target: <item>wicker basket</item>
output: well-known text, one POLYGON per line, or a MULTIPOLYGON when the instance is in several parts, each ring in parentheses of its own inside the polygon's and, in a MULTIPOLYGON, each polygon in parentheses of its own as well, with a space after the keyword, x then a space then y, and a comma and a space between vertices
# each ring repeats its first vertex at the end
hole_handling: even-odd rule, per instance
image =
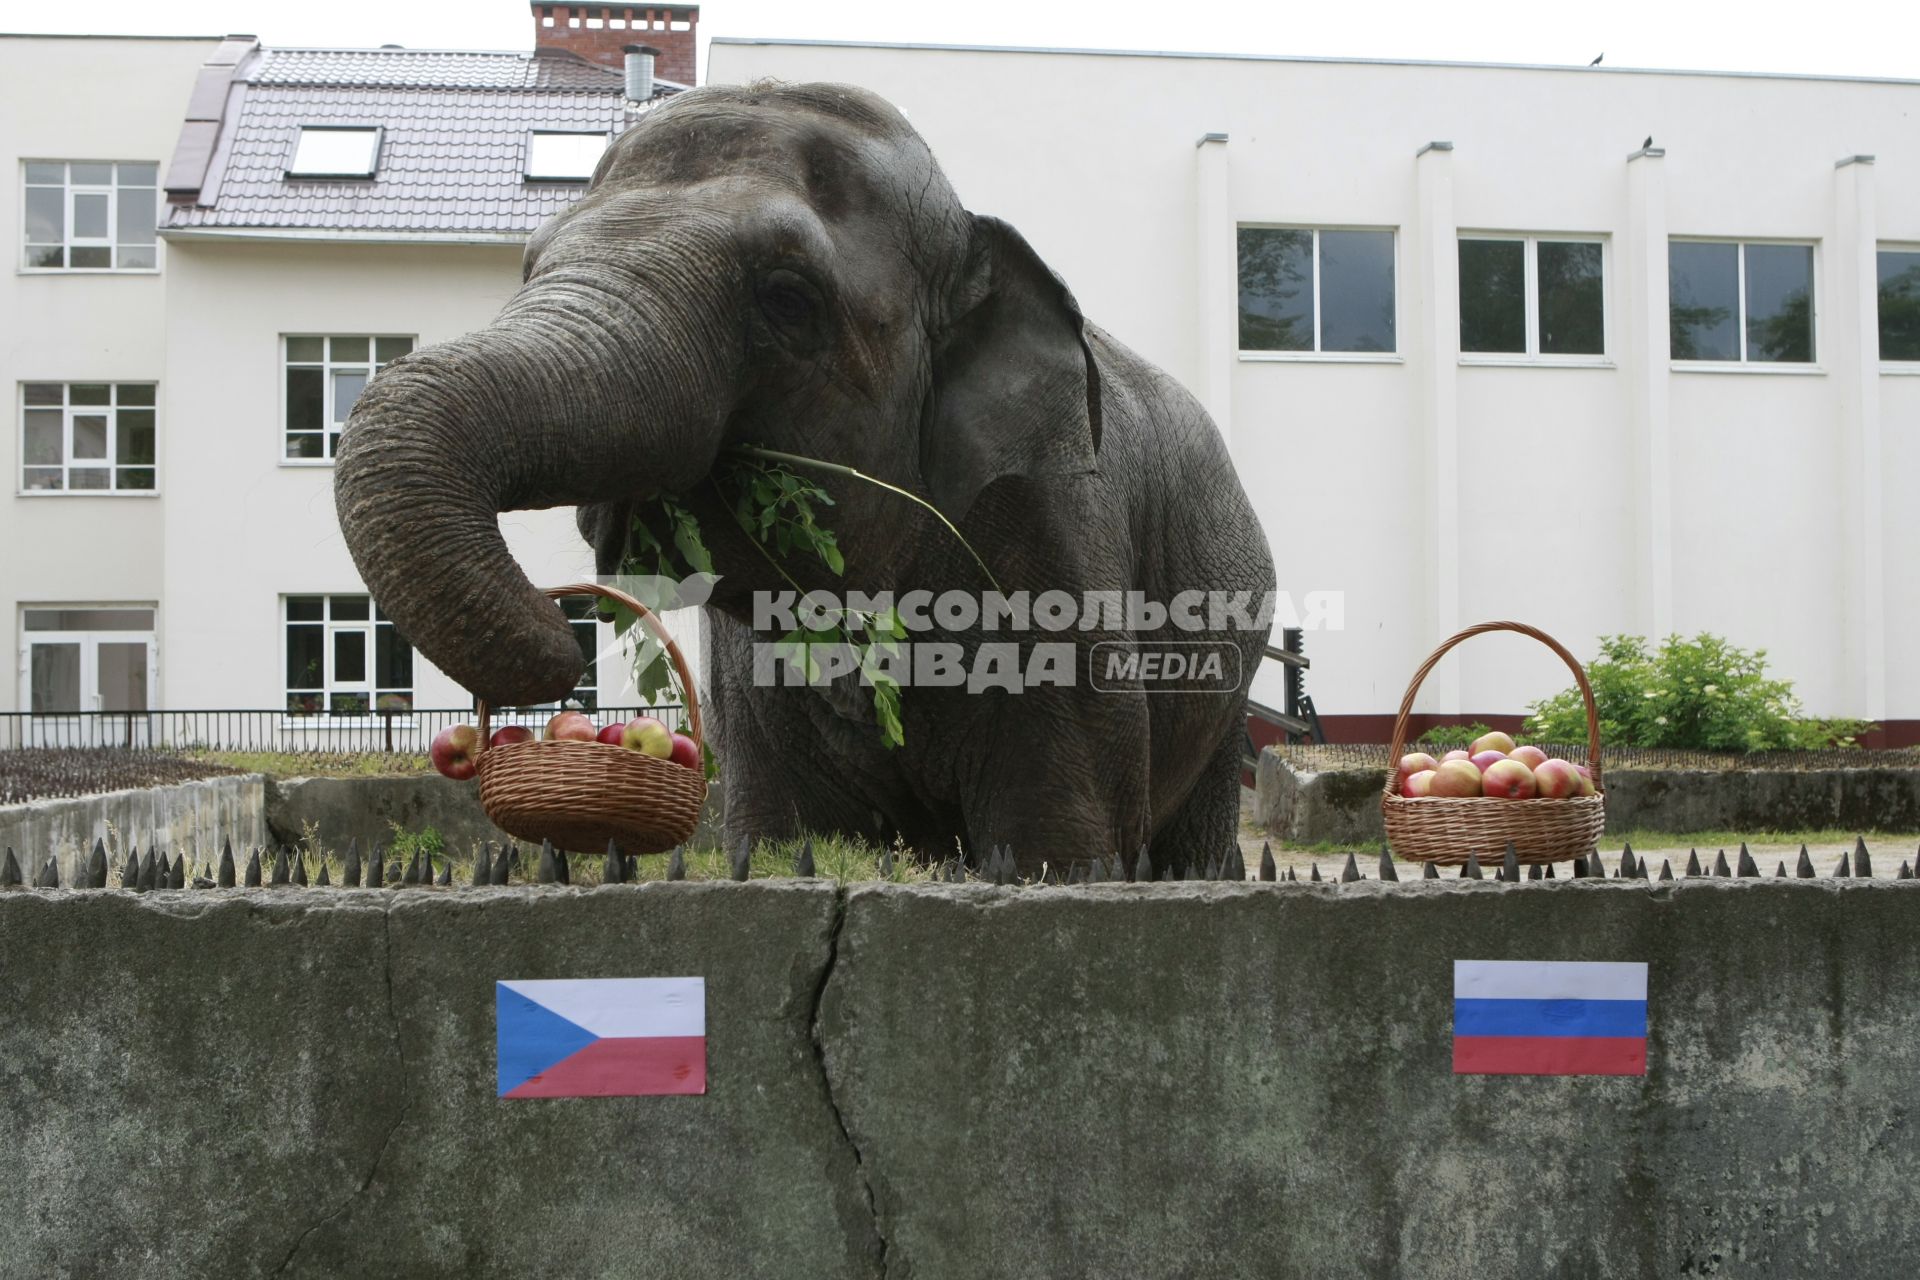
POLYGON ((1392 852, 1417 861, 1456 865, 1476 854, 1482 863, 1502 859, 1510 842, 1521 864, 1540 864, 1574 860, 1595 849, 1605 822, 1597 709, 1587 676, 1577 660, 1558 642, 1534 627, 1512 621, 1492 621, 1464 629, 1439 646, 1413 675, 1396 718, 1381 808, 1392 852), (1407 797, 1400 795, 1398 765, 1404 748, 1411 709, 1424 679, 1447 652, 1467 638, 1494 631, 1511 631, 1534 638, 1552 649, 1573 672, 1586 706, 1589 765, 1597 793, 1590 797, 1514 800, 1495 797, 1407 797))
MULTIPOLYGON (((480 801, 489 818, 505 832, 529 841, 551 840, 556 847, 575 852, 602 852, 611 839, 627 854, 659 853, 683 843, 695 830, 708 791, 704 771, 599 741, 534 741, 490 747, 489 710, 482 700, 477 707, 481 747, 477 760, 480 801)), ((629 607, 660 640, 681 681, 693 741, 704 743, 697 691, 678 646, 650 610, 619 589, 591 584, 575 584, 547 590, 548 597, 606 597, 629 607)))

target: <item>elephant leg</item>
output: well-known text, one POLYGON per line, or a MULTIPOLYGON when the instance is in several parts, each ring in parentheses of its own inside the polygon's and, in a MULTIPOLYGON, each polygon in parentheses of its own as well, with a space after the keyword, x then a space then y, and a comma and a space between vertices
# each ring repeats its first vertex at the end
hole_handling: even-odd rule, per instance
POLYGON ((1151 839, 1150 856, 1156 874, 1169 867, 1175 876, 1183 876, 1190 861, 1203 868, 1212 857, 1225 857, 1238 841, 1240 813, 1240 775, 1242 770, 1243 732, 1238 723, 1216 748, 1190 792, 1151 839))

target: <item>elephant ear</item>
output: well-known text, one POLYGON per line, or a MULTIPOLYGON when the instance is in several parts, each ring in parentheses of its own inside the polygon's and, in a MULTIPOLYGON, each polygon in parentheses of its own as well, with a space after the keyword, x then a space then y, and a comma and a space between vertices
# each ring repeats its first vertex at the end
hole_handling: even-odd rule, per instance
POLYGON ((989 484, 1002 477, 1086 474, 1095 470, 1101 435, 1101 396, 1098 371, 1086 337, 1084 318, 1066 285, 1039 258, 1018 231, 997 218, 973 214, 969 253, 949 322, 934 353, 932 390, 920 440, 922 475, 942 513, 957 521, 989 484))

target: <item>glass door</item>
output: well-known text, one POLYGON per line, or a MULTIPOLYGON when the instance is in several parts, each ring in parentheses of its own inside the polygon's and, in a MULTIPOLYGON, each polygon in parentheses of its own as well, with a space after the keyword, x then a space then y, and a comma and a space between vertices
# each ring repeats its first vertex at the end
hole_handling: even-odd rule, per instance
POLYGON ((23 611, 22 706, 32 713, 25 736, 27 746, 147 746, 151 732, 149 718, 139 713, 150 710, 155 651, 152 608, 31 608, 23 611))

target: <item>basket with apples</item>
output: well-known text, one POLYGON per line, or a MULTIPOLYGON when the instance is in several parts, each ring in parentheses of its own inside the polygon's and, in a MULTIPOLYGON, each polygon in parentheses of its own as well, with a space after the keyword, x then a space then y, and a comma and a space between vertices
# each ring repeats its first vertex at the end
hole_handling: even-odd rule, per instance
POLYGON ((476 702, 478 726, 460 725, 444 731, 433 740, 431 756, 436 768, 451 778, 479 777, 480 802, 495 826, 527 841, 551 840, 557 847, 578 852, 598 852, 611 840, 629 854, 664 852, 682 843, 694 833, 707 794, 698 693, 677 644, 650 610, 620 589, 589 583, 548 589, 549 597, 606 597, 628 606, 661 642, 683 690, 690 734, 675 733, 657 719, 645 716, 599 727, 583 712, 565 709, 551 718, 540 736, 524 726, 506 726, 489 734, 490 716, 484 700, 476 702))
POLYGON ((1551 863, 1584 857, 1595 848, 1605 823, 1597 710, 1587 676, 1578 662, 1563 646, 1540 630, 1518 622, 1494 621, 1467 628, 1445 641, 1414 674, 1398 712, 1389 755, 1390 765, 1381 803, 1388 840, 1394 853, 1419 861, 1459 865, 1475 854, 1482 861, 1502 858, 1511 843, 1521 864, 1551 863), (1517 746, 1505 733, 1490 733, 1476 740, 1468 750, 1452 751, 1439 760, 1426 753, 1402 754, 1412 707, 1423 680, 1443 656, 1463 640, 1492 631, 1512 631, 1538 640, 1554 651, 1571 669, 1584 699, 1588 729, 1588 760, 1585 765, 1550 757, 1536 746, 1517 746))

